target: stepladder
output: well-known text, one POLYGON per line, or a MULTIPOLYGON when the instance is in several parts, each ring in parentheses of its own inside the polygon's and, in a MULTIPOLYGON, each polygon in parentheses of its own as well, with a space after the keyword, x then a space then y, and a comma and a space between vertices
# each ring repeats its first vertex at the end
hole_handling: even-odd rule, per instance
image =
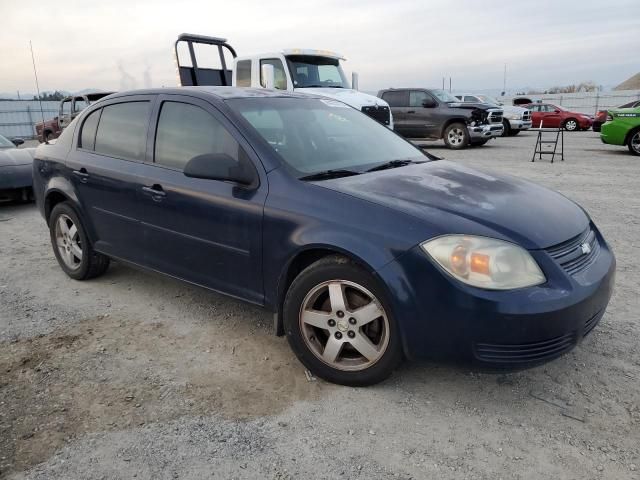
POLYGON ((564 130, 562 127, 556 128, 547 128, 542 127, 530 129, 532 131, 537 131, 538 134, 534 151, 531 162, 535 162, 537 155, 539 160, 542 160, 543 155, 551 155, 551 163, 553 163, 556 155, 560 156, 560 161, 564 161, 564 130))

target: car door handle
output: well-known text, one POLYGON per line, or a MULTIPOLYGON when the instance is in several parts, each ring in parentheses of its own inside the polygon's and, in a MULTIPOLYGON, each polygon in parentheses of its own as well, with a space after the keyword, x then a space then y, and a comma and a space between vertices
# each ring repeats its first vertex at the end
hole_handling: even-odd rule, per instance
POLYGON ((87 171, 84 167, 79 170, 73 170, 72 172, 75 176, 79 177, 81 182, 85 183, 88 179, 90 175, 89 175, 87 171))
POLYGON ((159 200, 165 197, 166 195, 161 185, 157 184, 155 184, 151 187, 147 186, 142 186, 142 191, 147 194, 151 195, 154 200, 159 200))

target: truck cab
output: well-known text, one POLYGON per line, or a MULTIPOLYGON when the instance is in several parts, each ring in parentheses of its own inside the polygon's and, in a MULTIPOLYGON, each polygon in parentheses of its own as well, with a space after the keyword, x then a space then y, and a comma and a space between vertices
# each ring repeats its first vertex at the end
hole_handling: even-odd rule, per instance
POLYGON ((233 48, 227 44, 225 39, 188 34, 181 34, 176 43, 176 55, 181 85, 230 85, 235 87, 266 88, 315 94, 341 101, 359 110, 393 130, 393 120, 388 103, 378 97, 357 91, 357 74, 353 74, 352 85, 348 80, 340 63, 346 59, 341 54, 323 50, 301 49, 285 49, 280 51, 249 56, 237 57, 233 48), (213 55, 206 55, 204 46, 213 47, 213 55), (216 66, 210 63, 217 55, 220 60, 216 66), (224 54, 231 54, 232 60, 226 59, 224 54), (233 69, 228 71, 227 66, 232 63, 233 69), (180 46, 186 47, 181 53, 180 46))

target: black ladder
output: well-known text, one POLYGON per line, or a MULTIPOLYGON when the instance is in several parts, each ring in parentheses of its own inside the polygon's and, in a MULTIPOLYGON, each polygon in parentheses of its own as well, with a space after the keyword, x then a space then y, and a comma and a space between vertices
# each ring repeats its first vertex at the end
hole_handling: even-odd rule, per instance
POLYGON ((537 140, 531 162, 535 162, 536 156, 537 154, 541 161, 543 155, 551 155, 551 162, 552 164, 557 153, 560 157, 561 161, 564 161, 564 130, 562 127, 556 128, 540 128, 530 129, 538 132, 537 140), (553 149, 550 149, 551 145, 553 145, 553 149), (548 136, 545 138, 544 134, 548 136))

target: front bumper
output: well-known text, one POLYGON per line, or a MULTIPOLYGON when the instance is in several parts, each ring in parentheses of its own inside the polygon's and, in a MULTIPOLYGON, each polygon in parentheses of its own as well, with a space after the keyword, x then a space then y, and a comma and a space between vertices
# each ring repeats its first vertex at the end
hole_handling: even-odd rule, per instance
POLYGON ((526 120, 518 120, 506 119, 509 123, 512 130, 526 130, 532 127, 532 121, 530 120, 524 121, 526 120))
POLYGON ((488 139, 498 137, 502 135, 504 128, 503 124, 487 124, 489 125, 471 126, 467 127, 471 141, 484 139, 488 139))
POLYGON ((0 190, 12 190, 31 187, 32 185, 32 164, 28 164, 24 165, 18 165, 0 166, 0 190))
POLYGON ((603 316, 613 290, 615 271, 615 257, 595 227, 600 249, 595 261, 585 270, 573 276, 568 274, 543 250, 533 250, 532 254, 547 276, 547 282, 543 285, 509 291, 489 291, 467 286, 443 273, 418 246, 386 266, 378 272, 392 292, 394 315, 401 328, 405 353, 410 358, 427 358, 474 365, 483 369, 496 370, 525 368, 546 362, 571 350, 591 331, 603 316))

